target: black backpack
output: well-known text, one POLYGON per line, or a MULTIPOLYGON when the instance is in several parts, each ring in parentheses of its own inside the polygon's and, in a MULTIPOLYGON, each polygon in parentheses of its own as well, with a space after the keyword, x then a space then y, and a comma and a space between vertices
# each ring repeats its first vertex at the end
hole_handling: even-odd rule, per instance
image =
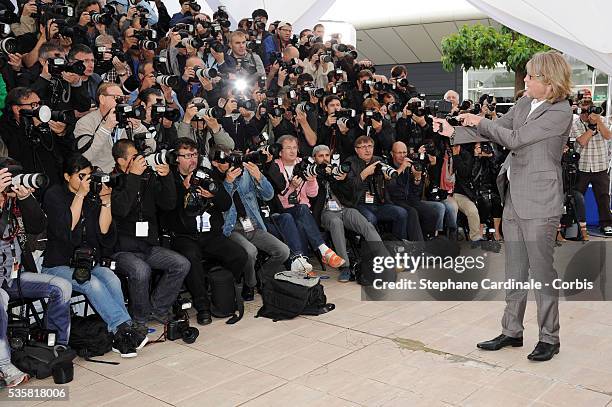
POLYGON ((116 362, 108 362, 89 359, 92 357, 104 355, 112 349, 113 339, 113 335, 108 331, 107 324, 102 320, 100 316, 94 314, 84 317, 73 315, 71 321, 71 328, 69 342, 70 347, 76 351, 78 355, 88 361, 112 364, 119 364, 116 362))
POLYGON ((228 269, 218 266, 214 266, 209 270, 207 278, 210 283, 211 295, 211 314, 217 318, 223 318, 232 316, 236 309, 235 297, 234 280, 233 274, 228 269))
POLYGON ((53 375, 55 384, 63 384, 71 382, 73 378, 73 360, 76 356, 75 351, 62 345, 48 346, 46 344, 30 341, 20 349, 13 349, 11 353, 11 358, 12 362, 17 368, 33 377, 41 380, 53 375))
POLYGON ((264 285, 262 294, 263 300, 263 305, 259 310, 256 317, 264 317, 272 319, 275 321, 291 319, 299 315, 319 315, 330 311, 334 309, 336 305, 327 303, 327 299, 323 287, 319 282, 315 285, 311 287, 296 284, 286 281, 273 279, 264 285))

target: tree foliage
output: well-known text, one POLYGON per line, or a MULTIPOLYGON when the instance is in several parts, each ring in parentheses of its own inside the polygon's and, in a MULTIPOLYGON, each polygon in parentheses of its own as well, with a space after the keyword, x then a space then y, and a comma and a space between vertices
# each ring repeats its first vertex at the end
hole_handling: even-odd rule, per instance
POLYGON ((472 68, 477 69, 482 68, 493 69, 498 63, 505 64, 507 69, 515 72, 515 90, 524 89, 523 79, 526 73, 526 63, 535 53, 548 50, 549 47, 504 26, 499 30, 492 27, 478 24, 471 26, 463 25, 458 32, 442 39, 442 63, 445 70, 452 71, 458 65, 463 67, 466 71, 472 68))

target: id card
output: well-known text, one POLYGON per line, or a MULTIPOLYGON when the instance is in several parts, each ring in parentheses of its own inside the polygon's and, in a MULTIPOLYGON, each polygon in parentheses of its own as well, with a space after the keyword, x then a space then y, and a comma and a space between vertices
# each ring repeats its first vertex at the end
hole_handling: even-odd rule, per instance
POLYGON ((204 212, 200 217, 199 215, 196 219, 197 223, 197 228, 199 232, 209 232, 211 229, 210 221, 210 217, 211 215, 206 212, 204 212))
POLYGON ((328 210, 331 211, 340 211, 341 208, 340 207, 336 200, 330 200, 332 199, 328 200, 328 210))
POLYGON ((250 232, 254 230, 254 227, 251 220, 248 218, 241 218, 240 221, 242 224, 243 230, 246 232, 250 232))
POLYGON ((149 226, 148 222, 144 221, 138 221, 140 222, 136 222, 136 237, 148 237, 149 226))
POLYGON ((374 204, 374 197, 370 192, 366 192, 365 199, 365 203, 368 204, 374 204))
POLYGON ((17 279, 20 266, 19 262, 14 258, 13 261, 10 278, 13 279, 17 279))

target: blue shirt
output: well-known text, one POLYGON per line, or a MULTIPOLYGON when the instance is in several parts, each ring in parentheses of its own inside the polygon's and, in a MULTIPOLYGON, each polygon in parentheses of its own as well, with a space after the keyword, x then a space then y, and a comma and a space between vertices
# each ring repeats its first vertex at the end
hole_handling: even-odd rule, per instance
MULTIPOLYGON (((151 26, 156 24, 158 21, 158 16, 156 12, 150 4, 146 1, 142 0, 136 6, 142 6, 146 9, 149 14, 148 22, 151 26)), ((126 14, 129 7, 128 4, 128 0, 113 0, 108 3, 116 3, 124 7, 126 14)))

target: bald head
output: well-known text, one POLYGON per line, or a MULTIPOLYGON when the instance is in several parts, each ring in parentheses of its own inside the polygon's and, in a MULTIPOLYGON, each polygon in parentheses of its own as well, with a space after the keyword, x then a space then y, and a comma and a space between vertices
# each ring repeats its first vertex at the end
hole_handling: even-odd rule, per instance
POLYGON ((299 51, 296 47, 292 46, 287 46, 283 51, 283 59, 285 62, 289 62, 290 60, 295 58, 296 60, 299 56, 299 51))
POLYGON ((393 161, 396 167, 399 167, 403 162, 407 156, 407 152, 408 152, 406 144, 400 141, 393 143, 391 152, 393 161))
POLYGON ((197 57, 198 56, 194 56, 189 58, 188 58, 186 62, 186 67, 193 67, 197 66, 202 67, 206 66, 201 58, 197 57))

